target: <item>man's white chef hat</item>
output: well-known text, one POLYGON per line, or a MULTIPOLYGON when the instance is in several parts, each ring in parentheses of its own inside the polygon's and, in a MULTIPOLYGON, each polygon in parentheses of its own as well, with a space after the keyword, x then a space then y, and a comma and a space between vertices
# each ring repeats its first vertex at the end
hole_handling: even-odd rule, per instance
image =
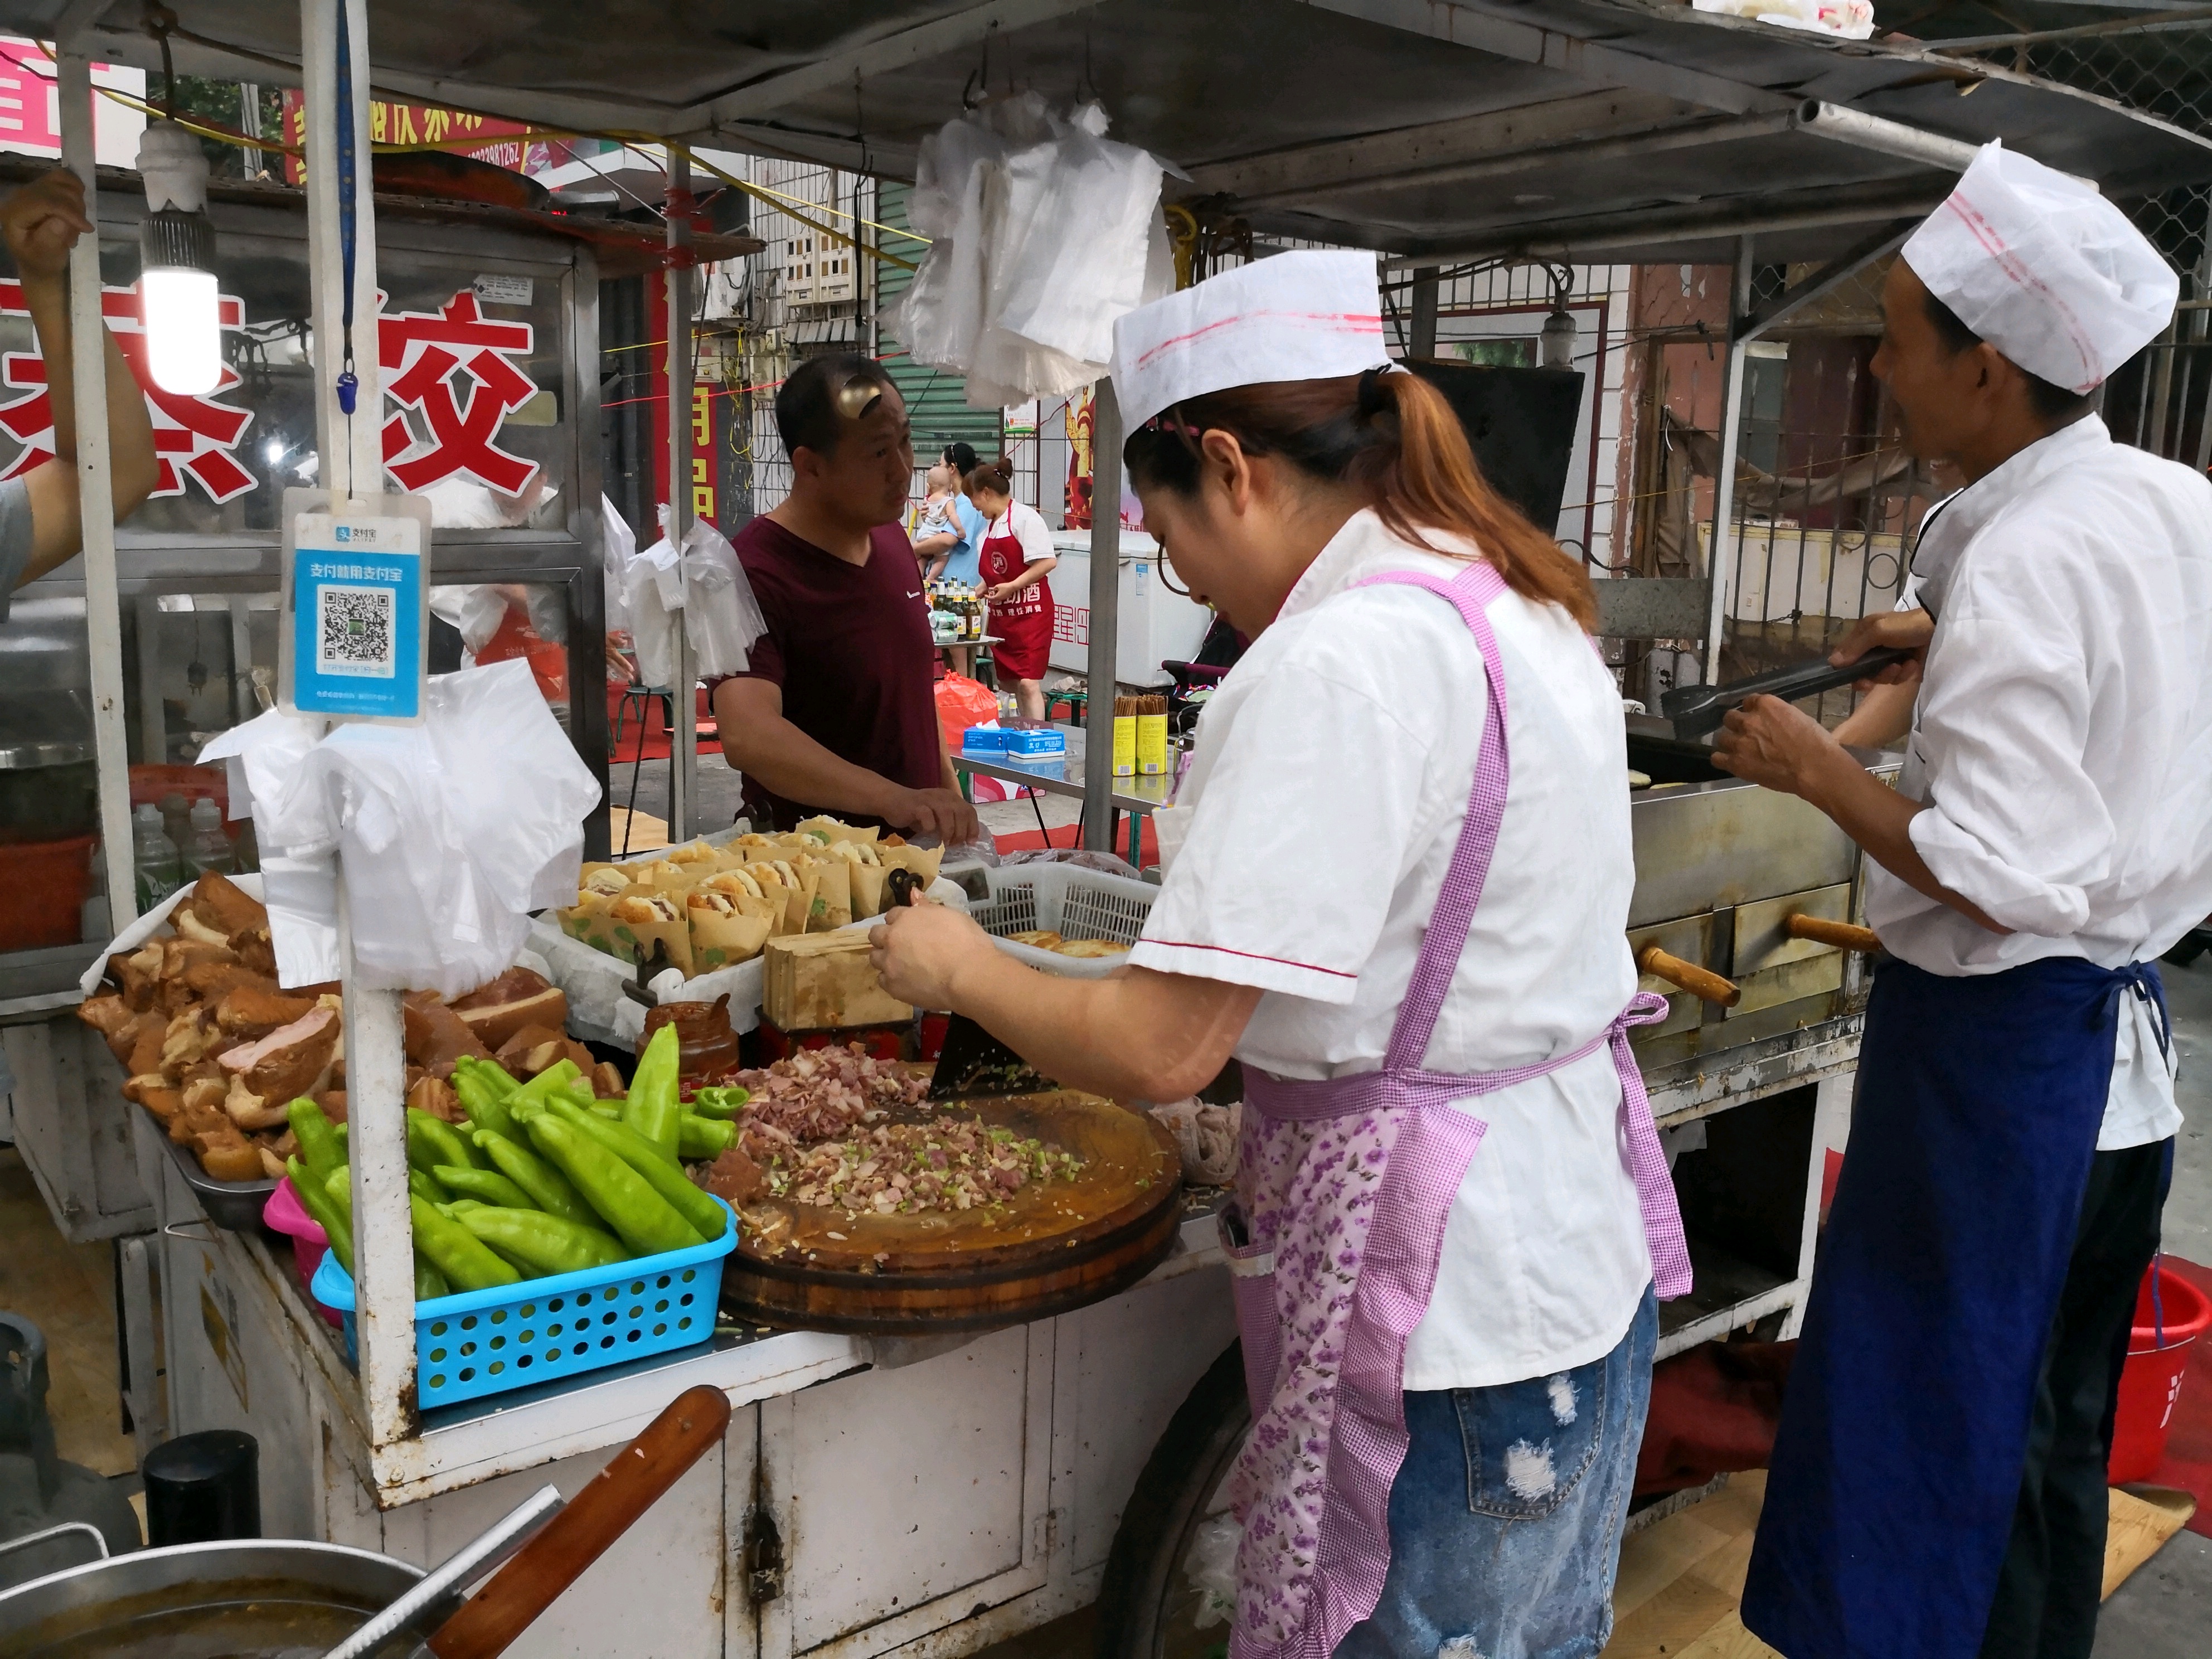
POLYGON ((1230 270, 1124 314, 1115 324, 1111 375, 1125 429, 1131 432, 1182 400, 1248 384, 1338 378, 1387 365, 1375 257, 1364 252, 1299 251, 1274 255, 1230 270))
POLYGON ((1970 329, 2021 368, 2078 394, 2094 390, 2165 328, 2179 294, 2177 276, 2148 240, 2092 185, 1991 142, 1981 149, 1952 193, 1903 246, 1902 258, 1920 281, 1970 329))

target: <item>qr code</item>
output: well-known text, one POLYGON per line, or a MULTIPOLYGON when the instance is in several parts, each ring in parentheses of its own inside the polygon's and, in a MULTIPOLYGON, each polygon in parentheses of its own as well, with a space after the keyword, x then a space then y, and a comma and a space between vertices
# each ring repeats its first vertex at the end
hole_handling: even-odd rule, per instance
POLYGON ((393 639, 394 592, 386 587, 322 586, 318 589, 319 629, 316 663, 317 671, 326 675, 392 678, 397 667, 393 639))

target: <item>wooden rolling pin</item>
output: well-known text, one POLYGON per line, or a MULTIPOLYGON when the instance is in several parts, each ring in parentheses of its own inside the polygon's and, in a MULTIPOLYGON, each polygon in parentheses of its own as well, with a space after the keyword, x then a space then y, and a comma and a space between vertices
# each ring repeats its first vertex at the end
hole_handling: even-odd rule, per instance
POLYGON ((1636 957, 1638 971, 1663 980, 1704 1000, 1732 1007, 1741 1000, 1741 988, 1724 976, 1678 957, 1653 944, 1644 946, 1636 957))
POLYGON ((1785 919, 1784 930, 1790 937, 1826 944, 1847 951, 1872 953, 1881 948, 1875 931, 1857 925, 1802 914, 1792 914, 1785 919))

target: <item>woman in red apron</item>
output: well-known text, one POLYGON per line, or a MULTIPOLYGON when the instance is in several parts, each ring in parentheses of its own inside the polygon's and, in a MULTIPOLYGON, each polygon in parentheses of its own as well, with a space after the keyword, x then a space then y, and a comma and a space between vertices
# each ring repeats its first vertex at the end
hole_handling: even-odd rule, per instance
POLYGON ((1003 459, 980 465, 967 479, 967 494, 988 522, 980 551, 979 568, 988 610, 988 629, 1001 642, 994 647, 994 661, 1001 686, 1011 681, 1023 717, 1042 720, 1045 711, 1042 679, 1047 668, 1054 610, 1047 576, 1055 563, 1047 526, 1035 509, 1012 498, 1011 463, 1003 459))
POLYGON ((967 919, 940 908, 897 912, 875 936, 877 963, 895 994, 972 1015, 1053 1078, 1125 1100, 1172 1100, 1197 1091, 1234 1054, 1247 1088, 1237 1192, 1222 1231, 1255 1423, 1230 1486, 1243 1530, 1231 1659, 1431 1659, 1440 1651, 1504 1659, 1586 1659, 1601 1648, 1656 1337, 1656 1300, 1689 1288, 1674 1195, 1626 1033, 1665 1007, 1638 994, 1624 936, 1632 875, 1619 694, 1585 634, 1595 606, 1582 570, 1482 483, 1460 427, 1432 387, 1376 367, 1384 356, 1373 260, 1364 254, 1294 252, 1239 269, 1130 314, 1117 325, 1114 381, 1131 431, 1124 458, 1164 558, 1254 643, 1209 702, 1176 805, 1158 814, 1164 880, 1127 969, 1104 981, 1048 978, 1000 955, 967 919))

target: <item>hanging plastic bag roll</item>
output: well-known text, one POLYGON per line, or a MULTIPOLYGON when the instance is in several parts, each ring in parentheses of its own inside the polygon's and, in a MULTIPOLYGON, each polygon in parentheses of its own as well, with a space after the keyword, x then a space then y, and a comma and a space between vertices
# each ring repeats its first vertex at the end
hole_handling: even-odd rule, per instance
POLYGON ((749 666, 750 647, 768 628, 732 544, 713 525, 695 519, 687 530, 681 567, 686 587, 684 626, 693 650, 697 674, 702 678, 741 673, 749 666))

